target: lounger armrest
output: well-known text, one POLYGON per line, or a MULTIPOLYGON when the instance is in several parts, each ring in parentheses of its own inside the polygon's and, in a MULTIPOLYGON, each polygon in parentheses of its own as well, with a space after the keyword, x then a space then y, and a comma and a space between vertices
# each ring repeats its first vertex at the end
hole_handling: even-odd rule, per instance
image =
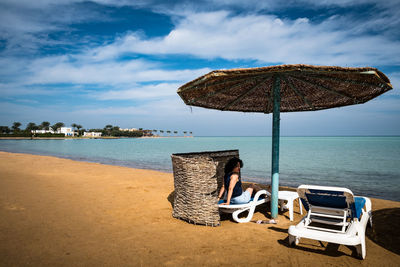
POLYGON ((268 199, 271 195, 268 191, 264 190, 261 190, 257 192, 254 197, 253 201, 258 201, 260 199, 262 195, 266 195, 265 199, 266 198, 268 197, 268 199))

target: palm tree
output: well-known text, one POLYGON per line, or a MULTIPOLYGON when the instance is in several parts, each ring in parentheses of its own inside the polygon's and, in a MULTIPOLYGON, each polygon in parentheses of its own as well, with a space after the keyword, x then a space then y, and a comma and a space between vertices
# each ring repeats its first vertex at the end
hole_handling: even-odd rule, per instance
POLYGON ((51 126, 51 127, 55 133, 56 132, 57 132, 59 128, 63 127, 66 125, 62 122, 58 122, 51 126))
POLYGON ((28 123, 25 129, 25 131, 31 133, 33 131, 38 129, 38 127, 35 123, 31 122, 29 123, 28 123))
POLYGON ((154 129, 152 130, 156 135, 157 131, 157 130, 154 129))
POLYGON ((174 133, 177 137, 178 132, 179 131, 174 131, 174 133))
POLYGON ((104 130, 109 137, 111 135, 111 131, 113 127, 111 124, 109 124, 105 126, 104 129, 104 130))
POLYGON ((13 134, 15 132, 19 132, 20 130, 21 123, 19 122, 14 122, 12 127, 13 131, 13 134))
POLYGON ((187 131, 183 131, 184 135, 185 137, 187 133, 187 131))
POLYGON ((160 134, 163 134, 164 132, 164 130, 159 130, 160 134))
POLYGON ((46 121, 43 121, 39 127, 44 130, 49 130, 50 122, 46 121))
POLYGON ((192 136, 192 132, 190 132, 191 137, 192 136))
POLYGON ((76 125, 76 127, 78 130, 78 135, 80 135, 80 129, 83 127, 80 125, 76 125))
POLYGON ((76 123, 72 123, 74 124, 71 124, 71 127, 73 128, 73 132, 75 136, 75 130, 78 125, 76 123))
POLYGON ((170 135, 171 131, 169 130, 167 130, 166 133, 170 135))
POLYGON ((0 126, 0 133, 4 134, 4 133, 8 134, 10 132, 10 128, 7 126, 0 126))

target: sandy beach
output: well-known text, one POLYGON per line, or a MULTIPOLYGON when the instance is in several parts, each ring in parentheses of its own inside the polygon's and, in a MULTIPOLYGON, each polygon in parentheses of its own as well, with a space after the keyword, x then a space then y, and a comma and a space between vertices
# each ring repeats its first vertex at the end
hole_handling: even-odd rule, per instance
MULTIPOLYGON (((172 217, 173 194, 174 188, 172 174, 153 171, 75 161, 45 156, 0 152, 0 266, 153 266, 157 265, 178 266, 184 265, 239 266, 251 265, 268 266, 400 266, 400 202, 372 199, 374 226, 367 231, 367 255, 365 260, 360 260, 356 255, 356 248, 316 242, 311 240, 302 240, 299 247, 288 247, 287 230, 290 225, 298 222, 301 217, 296 202, 294 223, 289 221, 287 211, 279 214, 279 225, 261 225, 253 223, 238 224, 224 216, 220 227, 209 227, 190 224, 172 217)), ((258 209, 253 219, 268 219, 269 208, 267 204, 258 209)))

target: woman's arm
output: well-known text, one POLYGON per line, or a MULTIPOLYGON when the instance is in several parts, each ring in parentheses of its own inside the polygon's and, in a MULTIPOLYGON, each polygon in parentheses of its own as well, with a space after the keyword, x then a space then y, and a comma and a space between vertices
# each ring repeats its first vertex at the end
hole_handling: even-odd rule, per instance
POLYGON ((224 183, 221 188, 218 196, 218 199, 219 201, 224 193, 225 190, 224 183))
POLYGON ((232 196, 233 190, 238 180, 239 176, 236 174, 232 174, 229 185, 229 189, 228 190, 226 203, 222 203, 229 206, 230 202, 232 196))

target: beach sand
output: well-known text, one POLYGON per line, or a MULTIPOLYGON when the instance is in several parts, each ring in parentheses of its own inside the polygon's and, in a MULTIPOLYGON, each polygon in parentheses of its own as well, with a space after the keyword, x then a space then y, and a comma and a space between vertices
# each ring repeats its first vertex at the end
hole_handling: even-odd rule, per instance
MULTIPOLYGON (((374 227, 367 232, 367 256, 364 261, 357 258, 355 248, 317 242, 310 240, 301 240, 300 246, 293 248, 288 246, 287 228, 301 219, 297 202, 295 208, 295 221, 290 223, 287 211, 279 214, 279 225, 261 225, 254 223, 238 224, 224 216, 220 227, 209 227, 190 224, 172 217, 173 175, 169 173, 74 161, 52 157, 0 152, 0 266, 39 266, 108 266, 201 265, 222 266, 226 265, 297 266, 400 266, 400 232, 398 228, 400 224, 400 202, 372 199, 374 219, 374 227)), ((268 219, 268 204, 257 210, 253 219, 268 219)))

